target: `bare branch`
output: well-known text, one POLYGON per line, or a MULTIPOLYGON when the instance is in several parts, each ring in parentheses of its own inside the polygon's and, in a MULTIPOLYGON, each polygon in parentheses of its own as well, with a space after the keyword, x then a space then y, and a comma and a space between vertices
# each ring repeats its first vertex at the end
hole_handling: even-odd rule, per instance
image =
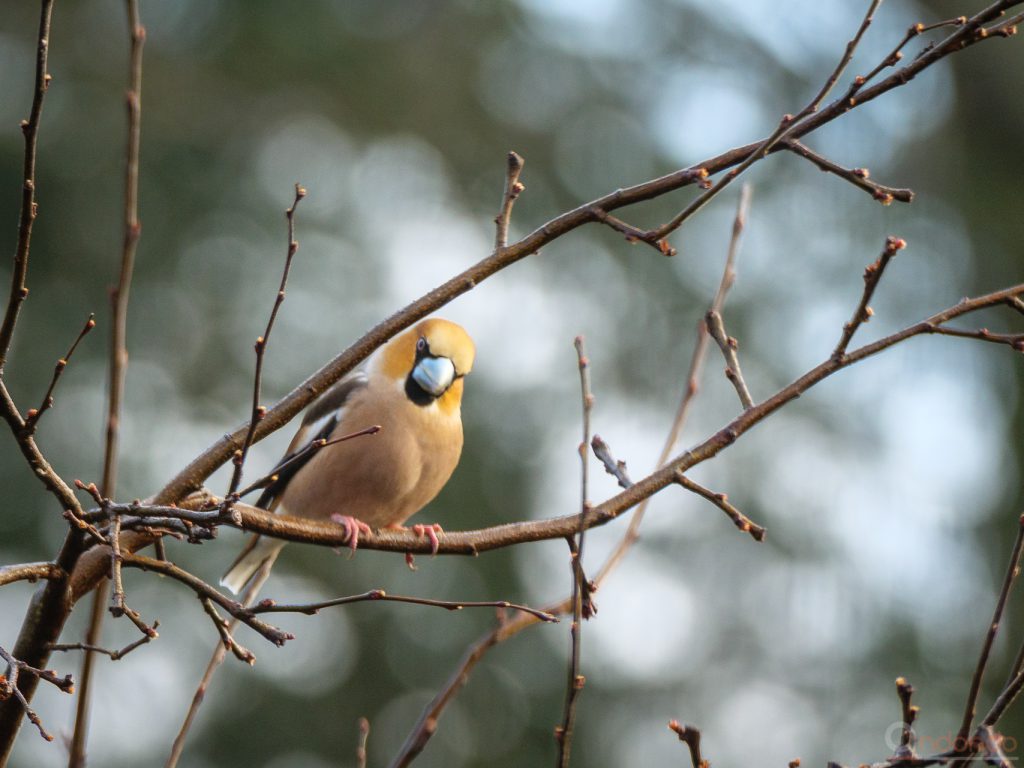
POLYGON ((95 326, 94 314, 91 314, 65 355, 57 361, 50 383, 38 408, 29 410, 25 418, 25 429, 28 434, 33 434, 40 419, 47 410, 53 406, 53 394, 56 386, 77 347, 82 340, 95 326))
POLYGON ((645 238, 652 241, 660 240, 680 227, 684 222, 695 214, 752 165, 780 146, 781 140, 789 138, 799 138, 804 132, 800 130, 802 120, 816 112, 847 66, 868 27, 871 23, 881 0, 872 0, 868 10, 853 38, 849 41, 842 57, 815 97, 796 115, 784 115, 771 135, 758 144, 756 148, 723 178, 700 195, 670 221, 660 227, 645 234, 645 238))
POLYGON ((1017 297, 1011 297, 1006 301, 1007 305, 1021 314, 1024 315, 1024 301, 1017 297))
POLYGON ((589 499, 589 466, 590 420, 594 399, 590 385, 589 360, 585 353, 583 336, 577 336, 574 345, 577 353, 582 411, 582 439, 578 447, 581 464, 581 509, 578 529, 574 537, 567 537, 570 549, 570 557, 573 580, 571 598, 573 620, 570 628, 571 638, 570 659, 563 717, 560 726, 554 729, 558 746, 558 765, 565 768, 569 765, 578 696, 585 683, 585 677, 580 673, 582 622, 583 618, 591 618, 593 608, 583 567, 583 557, 587 516, 591 507, 589 499))
MULTIPOLYGON (((185 717, 173 742, 170 754, 165 764, 165 768, 175 768, 183 752, 188 733, 195 719, 216 671, 226 656, 227 649, 221 641, 215 648, 202 677, 194 693, 185 717)), ((263 564, 251 580, 241 598, 242 607, 249 606, 269 576, 272 563, 268 561, 263 564)), ((227 631, 231 633, 239 621, 235 619, 227 624, 227 631)))
POLYGON ((1004 752, 1002 748, 1003 738, 995 732, 991 726, 983 726, 979 731, 979 738, 986 751, 987 755, 990 759, 987 761, 999 768, 1013 768, 1013 763, 1004 752))
POLYGON ((506 179, 504 188, 501 208, 494 220, 496 226, 495 253, 507 247, 508 243, 508 232, 513 205, 518 197, 526 188, 519 180, 519 178, 525 163, 522 157, 515 152, 510 150, 507 157, 506 179))
POLYGON ((227 597, 203 580, 168 561, 162 561, 136 554, 134 555, 125 555, 123 561, 124 566, 160 573, 175 579, 191 589, 201 598, 207 598, 274 644, 280 646, 295 637, 248 614, 245 608, 239 603, 227 597))
MULTIPOLYGON (((425 709, 391 764, 391 768, 405 768, 418 756, 436 731, 438 721, 445 708, 455 697, 468 680, 471 672, 491 647, 505 641, 527 627, 539 624, 540 620, 529 614, 520 614, 513 619, 507 621, 499 614, 499 624, 495 629, 487 633, 468 649, 455 671, 442 688, 425 709)), ((550 613, 564 613, 570 610, 569 599, 560 604, 547 609, 550 613)))
MULTIPOLYGON (((118 661, 136 649, 150 642, 157 635, 143 634, 141 637, 120 649, 109 649, 101 646, 84 643, 56 644, 51 645, 50 650, 57 652, 66 652, 80 650, 106 655, 113 661, 118 661)), ((154 632, 159 626, 159 621, 155 621, 152 628, 154 632)))
POLYGON ((62 678, 52 671, 36 668, 14 657, 0 646, 0 656, 7 664, 7 675, 0 675, 0 701, 8 700, 13 697, 20 705, 24 711, 25 715, 36 727, 43 738, 48 741, 53 741, 53 736, 46 731, 38 715, 31 709, 28 699, 19 684, 19 680, 23 673, 37 680, 43 680, 50 683, 62 691, 71 694, 74 690, 74 684, 70 674, 62 678))
POLYGON ((693 768, 708 768, 709 763, 701 757, 701 753, 700 744, 701 734, 699 729, 692 725, 681 724, 675 720, 671 720, 667 726, 678 735, 680 741, 686 743, 690 753, 693 768))
MULTIPOLYGON (((672 423, 658 459, 657 467, 661 468, 667 463, 677 443, 699 389, 699 382, 707 352, 709 337, 706 321, 703 316, 697 325, 697 335, 686 377, 686 382, 672 423)), ((751 184, 745 183, 741 188, 722 274, 718 288, 709 308, 720 313, 736 278, 735 264, 749 212, 752 189, 751 184)), ((645 515, 648 503, 645 499, 634 509, 627 531, 597 575, 595 583, 600 584, 625 556, 639 536, 639 530, 645 515)))
POLYGON ((734 386, 744 409, 748 410, 755 405, 742 374, 738 359, 738 343, 735 338, 727 336, 720 313, 712 309, 705 315, 705 323, 710 335, 716 342, 721 350, 727 365, 725 372, 726 376, 734 386))
MULTIPOLYGON (((280 474, 296 464, 303 462, 311 455, 326 447, 344 442, 357 437, 374 435, 381 431, 382 427, 378 425, 371 426, 336 438, 312 440, 297 451, 291 458, 275 467, 274 472, 259 479, 237 493, 238 497, 241 498, 256 490, 262 489, 276 480, 280 474)), ((219 513, 218 518, 224 516, 219 513)))
MULTIPOLYGON (((991 649, 999 629, 1001 620, 1012 585, 1018 574, 1022 548, 1024 548, 1024 514, 1018 519, 1018 530, 992 619, 989 625, 972 680, 958 737, 958 743, 965 743, 975 716, 978 696, 991 649)), ((983 725, 993 725, 987 722, 983 725)))
POLYGON ((860 325, 868 321, 873 314, 869 304, 875 290, 888 264, 898 251, 906 247, 906 242, 900 238, 891 236, 886 239, 884 250, 878 260, 866 267, 863 277, 865 285, 861 300, 850 321, 844 324, 843 333, 833 353, 833 357, 840 357, 844 355, 849 344, 860 325))
POLYGON ((266 613, 300 613, 308 615, 315 615, 322 609, 336 606, 369 601, 389 601, 443 608, 450 611, 459 611, 465 608, 498 608, 527 613, 545 622, 558 622, 559 618, 550 613, 527 606, 505 601, 452 601, 388 594, 382 589, 375 589, 360 594, 307 604, 279 604, 272 600, 265 599, 244 611, 248 616, 266 613))
POLYGON ((238 643, 234 638, 231 631, 231 624, 221 617, 210 598, 206 597, 200 597, 200 601, 213 622, 215 627, 220 635, 223 646, 226 650, 230 650, 239 660, 251 665, 255 664, 256 658, 251 651, 238 643))
POLYGON ((895 200, 900 202, 909 203, 913 201, 914 193, 912 189, 890 187, 871 181, 869 171, 864 168, 849 169, 839 165, 814 151, 802 143, 794 139, 785 142, 786 148, 811 162, 823 171, 833 174, 846 180, 869 193, 876 200, 885 205, 889 205, 895 200))
POLYGON ((754 523, 729 502, 726 493, 716 493, 693 481, 680 472, 677 476, 677 482, 683 487, 701 496, 719 507, 732 521, 739 530, 750 534, 758 542, 764 541, 767 531, 762 527, 754 523))
POLYGON ((973 331, 937 326, 928 332, 933 334, 972 339, 998 344, 1008 345, 1018 352, 1024 352, 1024 334, 1005 334, 993 333, 984 328, 973 331))
POLYGON ((902 677, 898 677, 895 682, 901 706, 902 729, 900 746, 894 756, 900 759, 911 759, 915 757, 914 750, 914 735, 913 726, 920 708, 911 704, 911 699, 915 688, 902 677))
MULTIPOLYGON (((142 58, 145 30, 140 21, 137 0, 126 0, 129 40, 129 81, 126 95, 127 123, 126 159, 124 173, 123 236, 118 282, 111 294, 113 309, 110 344, 105 444, 101 486, 101 494, 108 499, 116 495, 122 409, 128 361, 127 338, 127 319, 130 291, 137 247, 141 232, 141 225, 138 214, 139 167, 141 128, 142 58)), ((69 750, 69 768, 84 768, 86 761, 86 745, 95 654, 87 650, 84 656, 74 730, 69 750)), ((115 524, 112 558, 112 575, 116 584, 110 609, 115 617, 126 613, 145 636, 155 635, 155 630, 145 625, 132 610, 124 606, 124 595, 120 583, 120 555, 118 549, 119 530, 115 524)), ((85 642, 90 645, 98 645, 104 615, 100 607, 107 600, 108 584, 102 580, 97 586, 85 642)))
POLYGON ((294 198, 291 206, 286 210, 288 243, 285 262, 279 287, 264 333, 256 339, 255 348, 256 359, 253 388, 252 407, 248 430, 240 448, 234 455, 234 468, 229 488, 225 496, 225 511, 229 511, 241 481, 245 461, 255 438, 255 431, 266 410, 260 403, 263 365, 266 350, 277 315, 285 297, 285 291, 292 263, 298 248, 298 243, 294 238, 294 217, 298 204, 306 196, 306 190, 300 185, 296 183, 294 198))
POLYGON ((624 235, 627 242, 632 243, 644 243, 654 248, 663 255, 670 257, 674 256, 678 253, 665 238, 650 239, 646 231, 629 224, 621 219, 610 214, 601 208, 594 206, 593 213, 595 220, 624 235))
POLYGON ((3 372, 21 305, 28 296, 26 281, 33 224, 38 213, 36 198, 36 159, 38 135, 44 98, 52 79, 47 70, 53 0, 42 0, 37 40, 35 79, 32 105, 29 118, 21 123, 25 146, 23 163, 21 207, 18 229, 18 239, 14 257, 9 298, 3 320, 0 324, 0 375, 3 372))
POLYGON ((25 580, 34 583, 39 580, 55 580, 65 578, 67 574, 55 563, 49 562, 39 562, 5 566, 0 566, 0 586, 19 581, 25 580))

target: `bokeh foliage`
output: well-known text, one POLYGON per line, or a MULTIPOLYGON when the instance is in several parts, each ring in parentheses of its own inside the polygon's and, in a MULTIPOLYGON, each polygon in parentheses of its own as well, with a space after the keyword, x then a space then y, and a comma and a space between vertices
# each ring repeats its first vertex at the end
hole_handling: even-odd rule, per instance
MULTIPOLYGON (((284 210, 296 180, 310 190, 298 217, 299 258, 268 358, 266 398, 280 396, 375 321, 488 252, 507 149, 527 158, 513 236, 585 200, 760 137, 813 94, 858 23, 861 3, 680 0, 494 3, 378 0, 293 3, 142 2, 148 37, 144 61, 141 238, 133 295, 121 498, 144 497, 248 412, 252 343, 269 309, 285 247, 284 210)), ((1021 505, 1020 358, 956 339, 920 339, 838 376, 771 419, 696 475, 770 529, 768 542, 757 547, 700 500, 671 489, 655 501, 641 545, 598 598, 600 615, 584 629, 584 689, 575 754, 579 765, 674 764, 686 757, 664 725, 672 716, 701 725, 714 763, 867 762, 888 756, 884 734, 899 714, 891 680, 902 673, 918 687, 924 738, 954 730, 1021 505)), ((754 208, 726 318, 756 398, 767 396, 828 354, 860 292, 860 273, 891 233, 909 240, 879 292, 865 340, 979 292, 1021 281, 1021 41, 1012 38, 972 49, 808 139, 817 150, 919 194, 914 205, 885 207, 795 157, 777 155, 753 170, 754 208)), ((476 336, 481 350, 466 402, 467 451, 452 483, 424 515, 452 530, 575 510, 578 401, 571 338, 585 333, 594 365, 595 426, 638 476, 653 463, 680 390, 695 326, 716 286, 736 197, 725 195, 673 239, 681 254, 669 262, 602 229, 581 230, 482 286, 444 311, 476 336)), ((260 658, 254 670, 229 662, 209 696, 184 765, 338 765, 354 753, 357 716, 369 716, 371 765, 384 765, 467 645, 493 623, 493 615, 374 603, 284 622, 299 638, 280 651, 243 637, 260 658)), ((90 310, 103 321, 119 255, 127 36, 120 2, 64 2, 55 11, 38 180, 40 205, 25 308, 7 373, 15 397, 25 409, 41 395, 53 364, 90 310)), ((215 636, 194 598, 148 574, 127 576, 132 604, 162 622, 160 640, 117 664, 101 663, 92 747, 97 766, 160 765, 215 636)), ((567 626, 538 628, 494 650, 442 722, 419 765, 536 765, 552 759, 569 640, 567 626)), ((265 594, 297 601, 376 588, 447 598, 552 601, 569 589, 565 545, 555 542, 468 559, 436 558, 410 574, 399 557, 363 552, 350 561, 323 550, 287 549, 265 594)), ((95 479, 101 469, 104 338, 97 332, 80 351, 40 432, 40 444, 64 476, 95 479)), ((0 13, 0 208, 12 226, 18 211, 22 119, 29 105, 36 4, 21 1, 0 13)), ((9 440, 0 440, 0 562, 46 559, 54 551, 64 524, 9 440)), ((911 24, 972 11, 978 2, 885 4, 852 69, 870 68, 911 24)), ((738 406, 713 357, 685 445, 726 423, 738 406)), ((171 556, 211 579, 232 559, 240 537, 226 533, 212 545, 171 545, 171 556)), ((30 590, 24 584, 0 590, 0 644, 10 645, 30 590)), ((996 651, 987 694, 1000 682, 1024 630, 1018 600, 996 651)), ((14 759, 17 766, 63 765, 62 751, 24 731, 14 759)), ((36 703, 50 729, 70 728, 70 698, 42 689, 36 703)), ((679 208, 689 191, 643 206, 629 219, 652 225, 679 208)), ((270 466, 288 438, 282 433, 256 447, 251 473, 270 466)), ((625 527, 619 523, 592 536, 592 569, 625 527)), ((110 645, 133 638, 133 628, 109 621, 110 645)), ((1024 738, 1020 712, 1005 721, 1006 733, 1024 738)), ((596 478, 595 497, 612 492, 612 481, 596 478)), ((78 611, 66 635, 80 634, 85 611, 78 611)), ((52 666, 75 670, 72 655, 52 666)))

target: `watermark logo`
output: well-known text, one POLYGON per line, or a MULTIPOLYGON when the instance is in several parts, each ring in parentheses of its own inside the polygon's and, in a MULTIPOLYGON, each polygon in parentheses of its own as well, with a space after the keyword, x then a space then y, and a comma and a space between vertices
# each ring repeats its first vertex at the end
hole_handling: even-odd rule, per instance
MULTIPOLYGON (((939 734, 929 734, 910 727, 908 746, 915 749, 919 755, 927 755, 971 751, 971 740, 962 738, 951 731, 939 734)), ((895 721, 885 730, 885 744, 893 753, 898 755, 907 751, 904 741, 905 724, 901 721, 895 721)), ((1017 737, 995 734, 996 746, 1009 761, 1016 761, 1021 744, 1017 737)), ((962 758, 964 760, 985 760, 988 755, 981 754, 962 758)))

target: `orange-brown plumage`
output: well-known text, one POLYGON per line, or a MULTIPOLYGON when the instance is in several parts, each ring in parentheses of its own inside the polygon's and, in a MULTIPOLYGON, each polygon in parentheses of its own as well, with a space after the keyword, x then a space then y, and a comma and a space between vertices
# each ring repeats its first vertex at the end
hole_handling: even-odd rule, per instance
MULTIPOLYGON (((278 512, 319 519, 348 515, 374 528, 399 525, 432 500, 448 480, 457 465, 462 447, 461 401, 464 376, 471 371, 475 353, 473 342, 459 325, 440 319, 428 319, 405 331, 372 354, 363 372, 352 373, 312 403, 286 454, 286 458, 314 439, 343 436, 375 424, 382 426, 378 434, 328 446, 316 452, 300 469, 282 480, 280 487, 271 486, 261 499, 262 505, 278 512)), ((258 538, 251 543, 221 581, 237 593, 266 559, 275 557, 284 542, 258 538)))

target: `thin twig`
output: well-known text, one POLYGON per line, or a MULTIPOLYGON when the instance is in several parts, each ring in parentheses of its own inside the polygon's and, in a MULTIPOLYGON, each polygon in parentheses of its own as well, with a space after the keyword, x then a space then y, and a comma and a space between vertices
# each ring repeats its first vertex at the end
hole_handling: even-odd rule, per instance
POLYGON ((896 687, 901 706, 902 731, 900 745, 895 756, 901 759, 910 759, 914 758, 915 737, 913 729, 913 725, 919 712, 919 708, 911 703, 914 688, 902 677, 898 677, 895 682, 896 687))
POLYGON ((256 658, 254 654, 235 640, 231 631, 231 623, 225 620, 219 613, 209 597, 199 597, 204 609, 211 619, 220 636, 224 648, 231 651, 238 659, 250 665, 255 664, 256 658))
POLYGON ((872 22, 881 0, 872 0, 867 12, 854 36, 847 44, 844 54, 815 97, 796 115, 784 115, 771 135, 761 142, 749 155, 718 182, 700 195, 667 223, 646 233, 643 237, 652 242, 660 240, 677 229, 688 219, 699 211, 754 163, 762 159, 785 139, 798 138, 803 132, 799 130, 803 119, 816 112, 845 70, 868 27, 872 22))
POLYGON ((494 220, 496 225, 495 246, 495 252, 505 249, 508 244, 508 232, 513 205, 520 194, 525 190, 525 186, 518 180, 526 162, 516 152, 510 151, 507 156, 506 177, 500 210, 494 220))
POLYGON ((906 242, 900 237, 888 236, 882 253, 877 261, 867 266, 863 275, 865 286, 859 303, 850 321, 844 324, 842 335, 833 353, 833 357, 843 357, 849 344, 860 325, 868 321, 873 314, 869 304, 875 290, 888 264, 898 251, 906 248, 906 242))
POLYGON ((322 609, 336 606, 369 601, 389 601, 443 608, 450 611, 459 611, 465 608, 493 608, 506 609, 529 614, 545 622, 559 622, 558 617, 547 612, 524 605, 503 601, 452 601, 388 594, 382 589, 374 589, 361 594, 337 598, 320 602, 304 604, 279 604, 269 599, 265 599, 245 611, 248 616, 267 613, 301 613, 307 615, 315 615, 322 609))
POLYGON ((1020 352, 1024 352, 1024 334, 1007 334, 993 333, 984 328, 973 331, 942 326, 936 326, 930 333, 941 335, 979 340, 997 344, 1007 345, 1020 352))
MULTIPOLYGON (((142 74, 142 55, 146 32, 140 21, 137 0, 125 0, 129 37, 129 83, 126 95, 127 117, 126 157, 124 174, 123 237, 118 282, 111 295, 113 310, 111 329, 106 427, 101 493, 108 500, 116 495, 122 407, 128 361, 127 338, 127 313, 136 252, 141 230, 138 212, 139 169, 141 120, 142 74)), ((74 730, 69 749, 68 768, 82 768, 85 764, 94 659, 93 653, 86 651, 84 656, 74 730)), ((146 636, 156 631, 140 623, 130 610, 125 610, 123 591, 120 587, 119 542, 116 538, 112 540, 113 576, 118 581, 110 611, 116 616, 125 612, 146 636)), ((85 641, 92 646, 98 644, 104 614, 98 607, 107 601, 108 583, 101 580, 93 597, 95 603, 85 641)), ((120 535, 115 526, 114 537, 120 535)))
MULTIPOLYGON (((500 613, 498 626, 484 635, 467 650, 456 669, 441 689, 424 709, 396 757, 391 763, 391 768, 406 768, 422 751, 431 737, 436 732, 438 721, 447 706, 455 697, 468 680, 471 672, 490 648, 516 635, 525 627, 537 625, 541 622, 535 617, 528 614, 521 614, 513 620, 505 621, 500 613)), ((569 610, 568 599, 562 605, 549 608, 549 612, 565 612, 569 610)))
POLYGON ((624 235, 627 242, 632 243, 640 242, 652 247, 665 256, 671 257, 677 255, 677 250, 664 238, 653 240, 648 238, 646 231, 634 226, 611 214, 599 207, 595 206, 593 212, 595 220, 624 235))
POLYGON ((909 203, 913 201, 914 193, 911 189, 886 186, 870 180, 869 170, 862 168, 848 169, 819 154, 797 140, 793 139, 785 142, 786 148, 811 162, 823 171, 833 174, 846 180, 869 193, 876 200, 884 205, 888 205, 895 201, 909 203))
MULTIPOLYGON (((50 650, 57 652, 65 652, 81 650, 106 655, 113 661, 118 661, 138 648, 149 643, 155 636, 144 633, 141 637, 120 649, 109 649, 101 646, 85 643, 55 644, 51 645, 50 650)), ((159 621, 155 621, 152 628, 156 630, 159 626, 159 621)))
POLYGON ((1024 13, 1019 13, 1003 21, 989 27, 985 30, 988 35, 1000 35, 1006 37, 1016 35, 1018 31, 1018 25, 1024 22, 1024 13))
POLYGON ((306 444, 287 460, 275 467, 273 472, 255 481, 245 488, 236 492, 239 499, 257 490, 264 488, 277 480, 278 476, 299 462, 304 462, 311 455, 326 447, 347 441, 357 437, 374 435, 381 431, 382 427, 378 425, 371 426, 336 438, 313 440, 306 444))
POLYGON ((689 751, 693 768, 708 768, 709 763, 702 758, 700 746, 701 734, 699 729, 692 725, 685 724, 681 724, 676 720, 671 720, 667 726, 678 735, 679 740, 687 744, 689 751))
POLYGON ((726 334, 723 321, 720 313, 712 308, 705 316, 705 323, 711 338, 715 340, 721 350, 726 362, 725 374, 735 388, 744 409, 748 410, 755 405, 742 374, 738 359, 738 343, 736 339, 726 334))
POLYGON ((1024 301, 1016 297, 1011 297, 1007 300, 1006 304, 1013 309, 1024 316, 1024 301))
POLYGON ((1003 737, 995 733, 994 729, 990 726, 985 726, 979 729, 979 738, 985 748, 989 761, 998 768, 1013 768, 1013 762, 1007 756, 1002 748, 1003 737))
POLYGON ((1006 709, 1011 705, 1024 688, 1024 670, 1022 670, 1007 684, 983 719, 981 725, 983 727, 990 727, 995 726, 1005 713, 1006 709))
POLYGON ((1018 519, 1018 530, 992 619, 988 627, 972 680, 961 725, 958 734, 958 743, 965 743, 976 713, 977 700, 992 646, 999 629, 1001 620, 1012 585, 1019 572, 1018 568, 1024 543, 1024 514, 1018 519))
POLYGON ((764 541, 767 530, 753 522, 729 502, 726 494, 714 492, 695 482, 680 472, 677 476, 677 482, 686 489, 703 497, 721 509, 732 521, 739 531, 749 533, 752 538, 759 542, 764 541))
POLYGON ((253 388, 252 406, 249 427, 241 447, 234 455, 234 468, 228 491, 225 497, 226 509, 230 509, 230 504, 241 482, 244 464, 255 438, 256 427, 267 410, 260 405, 263 364, 266 350, 277 315, 285 297, 285 291, 292 263, 298 248, 298 243, 294 237, 294 215, 299 202, 306 196, 306 190, 300 185, 296 183, 293 203, 286 211, 288 243, 285 262, 279 286, 264 333, 258 337, 254 346, 256 358, 253 388))
MULTIPOLYGON (((188 733, 197 715, 215 673, 225 658, 227 651, 223 643, 218 643, 214 650, 201 679, 194 693, 185 717, 173 742, 171 750, 164 768, 175 768, 183 752, 188 733)), ((259 568, 241 597, 241 607, 248 607, 269 576, 272 562, 267 561, 259 568)), ((226 627, 229 634, 239 622, 234 618, 226 627)))
POLYGON ((243 605, 227 597, 200 578, 168 561, 162 561, 140 555, 124 555, 123 566, 156 572, 173 578, 191 589, 201 598, 208 598, 237 619, 248 626, 278 647, 295 637, 294 636, 249 615, 243 605))
POLYGON ((30 434, 34 433, 38 423, 45 412, 54 405, 53 395, 56 385, 80 342, 96 325, 94 315, 91 314, 65 355, 57 361, 50 383, 38 408, 29 410, 25 417, 25 430, 30 434))
POLYGON ((36 198, 36 167, 38 134, 44 98, 52 79, 47 69, 53 0, 42 0, 37 39, 35 78, 32 104, 29 119, 20 122, 25 144, 23 164, 21 206, 18 228, 18 239, 14 256, 9 297, 3 320, 0 324, 0 375, 3 371, 21 305, 28 296, 26 281, 33 224, 38 213, 36 198))
POLYGON ((23 672, 38 680, 43 680, 50 683, 65 693, 74 693, 74 684, 71 675, 60 677, 55 673, 49 670, 38 669, 16 658, 0 646, 0 656, 7 664, 7 675, 0 675, 0 701, 14 697, 20 704, 28 720, 34 724, 42 737, 47 741, 53 741, 54 737, 45 730, 39 717, 30 707, 28 699, 19 686, 19 680, 23 672))
POLYGON ((111 564, 111 579, 113 583, 111 602, 109 609, 111 614, 116 618, 125 614, 125 595, 123 586, 121 569, 123 558, 120 547, 121 523, 121 516, 117 513, 110 513, 111 520, 109 533, 111 564))
POLYGON ((571 597, 573 621, 570 628, 571 646, 567 685, 563 717, 560 725, 555 731, 558 748, 558 765, 562 768, 567 768, 570 762, 572 738, 574 730, 576 706, 579 694, 585 683, 585 677, 580 673, 582 622, 584 617, 589 618, 592 612, 583 566, 583 558, 587 515, 590 510, 589 491, 589 462, 590 420, 594 399, 590 386, 589 359, 585 353, 583 336, 577 336, 574 343, 577 354, 582 409, 582 440, 578 447, 581 464, 581 509, 578 529, 574 537, 568 537, 570 548, 570 562, 573 580, 571 597))
POLYGON ((964 15, 954 18, 936 22, 926 25, 922 23, 917 23, 909 27, 902 39, 884 59, 872 70, 866 75, 855 78, 850 90, 845 97, 850 98, 862 87, 873 80, 882 70, 895 65, 903 58, 903 50, 909 42, 925 32, 950 26, 961 27, 968 23, 968 19, 964 15))
MULTIPOLYGON (((668 462, 679 438, 699 389, 700 380, 707 354, 710 336, 703 315, 697 325, 695 342, 686 376, 686 382, 671 426, 662 447, 656 466, 659 470, 668 462)), ((735 264, 749 214, 752 186, 746 182, 741 188, 719 285, 708 309, 721 312, 727 297, 736 280, 735 264)), ((627 531, 597 575, 594 583, 601 584, 625 556, 637 539, 649 502, 645 500, 639 504, 633 513, 627 531)))

